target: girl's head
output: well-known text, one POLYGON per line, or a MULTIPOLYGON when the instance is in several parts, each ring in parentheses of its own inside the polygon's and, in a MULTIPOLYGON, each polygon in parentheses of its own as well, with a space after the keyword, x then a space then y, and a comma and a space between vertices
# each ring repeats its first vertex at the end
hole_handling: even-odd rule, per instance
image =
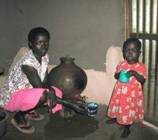
POLYGON ((130 64, 133 64, 138 62, 139 61, 139 57, 141 52, 141 42, 136 38, 129 38, 124 42, 123 47, 123 56, 126 61, 130 64))
POLYGON ((43 56, 47 53, 49 47, 49 43, 50 35, 49 33, 45 28, 41 27, 37 27, 32 29, 31 30, 28 35, 28 45, 31 50, 32 48, 33 53, 37 55, 42 57, 43 56))

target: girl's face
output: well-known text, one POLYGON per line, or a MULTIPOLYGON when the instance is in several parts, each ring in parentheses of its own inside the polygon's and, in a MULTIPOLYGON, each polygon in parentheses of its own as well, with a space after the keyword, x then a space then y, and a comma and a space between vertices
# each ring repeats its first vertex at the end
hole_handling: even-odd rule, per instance
POLYGON ((41 57, 45 55, 47 53, 49 46, 49 40, 47 36, 45 35, 38 35, 33 42, 30 42, 30 46, 34 53, 39 56, 41 57))
POLYGON ((141 51, 137 48, 139 47, 137 47, 133 44, 132 43, 128 45, 123 51, 123 55, 125 60, 127 60, 128 63, 131 64, 137 63, 139 58, 140 52, 141 51))

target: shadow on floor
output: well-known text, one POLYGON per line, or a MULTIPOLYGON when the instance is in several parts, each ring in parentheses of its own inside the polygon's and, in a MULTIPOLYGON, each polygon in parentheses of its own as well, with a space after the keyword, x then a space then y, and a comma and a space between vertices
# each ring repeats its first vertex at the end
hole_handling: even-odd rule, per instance
MULTIPOLYGON (((79 116, 74 118, 71 120, 65 120, 57 115, 49 115, 46 111, 42 110, 41 112, 45 114, 45 119, 41 121, 35 122, 31 122, 36 129, 35 133, 34 133, 30 135, 23 134, 17 130, 8 122, 8 127, 6 135, 2 138, 0 140, 121 140, 120 135, 122 131, 122 128, 116 124, 114 125, 107 125, 105 122, 106 118, 104 117, 105 115, 105 106, 101 106, 97 115, 96 119, 83 116, 79 116)), ((146 126, 141 127, 135 124, 131 127, 131 133, 129 137, 124 139, 127 140, 157 140, 158 136, 158 132, 146 126)))

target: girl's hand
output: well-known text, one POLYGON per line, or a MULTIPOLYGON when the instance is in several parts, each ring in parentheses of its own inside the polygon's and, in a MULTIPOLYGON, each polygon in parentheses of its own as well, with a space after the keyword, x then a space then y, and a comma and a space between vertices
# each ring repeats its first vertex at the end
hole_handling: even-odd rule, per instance
POLYGON ((119 78, 120 71, 119 73, 115 73, 114 78, 117 79, 119 78))
POLYGON ((136 76, 138 73, 135 71, 133 70, 131 70, 127 72, 131 75, 129 76, 136 76))
POLYGON ((143 85, 145 81, 145 78, 137 72, 133 70, 131 70, 127 72, 130 74, 130 75, 135 77, 137 81, 141 83, 141 85, 143 85))

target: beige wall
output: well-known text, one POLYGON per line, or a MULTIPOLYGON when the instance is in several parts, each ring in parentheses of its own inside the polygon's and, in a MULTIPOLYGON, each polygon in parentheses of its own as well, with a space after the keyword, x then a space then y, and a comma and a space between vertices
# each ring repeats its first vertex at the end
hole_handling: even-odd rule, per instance
POLYGON ((0 22, 0 28, 1 30, 0 35, 1 49, 0 53, 1 57, 0 61, 0 65, 4 66, 8 66, 11 62, 17 51, 21 46, 27 46, 26 36, 31 27, 38 26, 45 26, 49 30, 51 34, 51 38, 50 49, 49 53, 51 56, 51 63, 59 64, 59 57, 69 54, 76 58, 76 63, 80 66, 86 69, 93 69, 101 71, 105 69, 104 62, 105 64, 105 55, 107 48, 113 45, 121 46, 124 38, 123 35, 124 20, 123 17, 123 0, 21 0, 0 0, 0 18, 2 22, 0 22))
POLYGON ((7 70, 11 63, 13 58, 18 50, 19 50, 19 48, 25 44, 26 36, 25 32, 27 28, 27 15, 25 3, 25 0, 21 4, 19 0, 0 0, 0 66, 5 67, 7 70))

